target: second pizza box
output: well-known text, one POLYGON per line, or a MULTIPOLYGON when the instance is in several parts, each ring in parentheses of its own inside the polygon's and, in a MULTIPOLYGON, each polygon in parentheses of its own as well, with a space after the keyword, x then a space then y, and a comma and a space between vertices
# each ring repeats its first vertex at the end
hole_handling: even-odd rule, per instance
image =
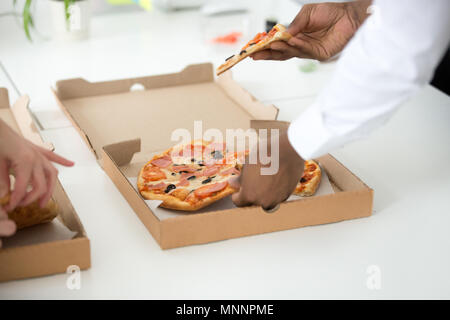
MULTIPOLYGON (((167 149, 175 144, 170 138, 174 130, 182 128, 194 132, 194 122, 201 121, 203 131, 213 127, 223 132, 227 129, 249 129, 256 120, 275 120, 278 112, 276 107, 263 105, 231 79, 228 73, 215 80, 212 63, 189 66, 179 73, 94 83, 81 79, 58 80, 54 91, 57 102, 78 130, 107 173, 143 223, 163 249, 172 248, 276 231, 370 216, 372 211, 373 191, 339 162, 329 155, 317 159, 330 180, 335 193, 282 203, 276 212, 268 213, 256 206, 241 208, 208 207, 198 213, 169 212, 162 215, 154 208, 149 207, 136 189, 132 179, 153 153, 167 149)), ((269 126, 280 125, 272 121, 264 121, 269 126)))
MULTIPOLYGON (((79 218, 59 180, 58 179, 52 197, 58 206, 58 216, 51 222, 18 230, 15 235, 2 239, 3 245, 0 249, 0 281, 6 281, 75 271, 89 268, 91 263, 90 256, 90 242, 79 218)), ((8 90, 0 87, 0 118, 8 125, 27 139, 40 146, 47 147, 43 142, 28 110, 29 97, 25 96, 19 98, 17 102, 11 106, 9 105, 8 90)))

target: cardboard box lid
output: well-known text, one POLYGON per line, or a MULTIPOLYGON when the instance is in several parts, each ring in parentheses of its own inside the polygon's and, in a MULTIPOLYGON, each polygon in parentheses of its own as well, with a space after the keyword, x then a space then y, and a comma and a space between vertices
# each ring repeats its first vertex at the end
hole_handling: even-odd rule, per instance
POLYGON ((270 120, 276 119, 278 110, 274 105, 266 106, 257 100, 232 80, 230 75, 225 75, 214 81, 214 71, 211 63, 188 66, 179 73, 111 81, 92 83, 82 79, 74 79, 58 81, 54 93, 58 103, 71 120, 97 157, 101 157, 101 148, 106 145, 134 139, 141 138, 142 142, 141 150, 145 153, 162 150, 175 143, 171 139, 171 134, 175 129, 184 128, 192 132, 195 120, 202 120, 204 131, 210 128, 216 128, 220 130, 239 128, 250 128, 251 119, 270 120), (134 90, 138 86, 143 90, 134 90))

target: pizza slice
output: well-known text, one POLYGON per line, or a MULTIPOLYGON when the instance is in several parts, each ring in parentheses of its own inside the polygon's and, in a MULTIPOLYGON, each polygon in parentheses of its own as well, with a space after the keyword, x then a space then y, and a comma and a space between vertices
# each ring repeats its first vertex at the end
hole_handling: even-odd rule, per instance
POLYGON ((303 196, 312 196, 316 191, 320 183, 321 179, 321 171, 320 167, 317 163, 312 160, 306 160, 304 166, 304 172, 293 193, 294 195, 303 196))
MULTIPOLYGON (((38 201, 24 207, 18 207, 8 213, 8 218, 12 220, 16 223, 17 229, 21 229, 43 223, 50 222, 57 216, 58 212, 58 208, 56 203, 51 199, 45 207, 41 208, 38 201)), ((0 206, 3 206, 9 203, 10 193, 4 197, 0 199, 0 206)))
POLYGON ((216 70, 216 74, 219 75, 229 69, 242 60, 251 55, 257 52, 262 50, 267 49, 270 44, 276 41, 288 41, 292 36, 287 32, 285 27, 280 24, 276 24, 269 33, 263 32, 258 34, 241 49, 240 53, 232 56, 226 59, 224 64, 220 65, 216 70))

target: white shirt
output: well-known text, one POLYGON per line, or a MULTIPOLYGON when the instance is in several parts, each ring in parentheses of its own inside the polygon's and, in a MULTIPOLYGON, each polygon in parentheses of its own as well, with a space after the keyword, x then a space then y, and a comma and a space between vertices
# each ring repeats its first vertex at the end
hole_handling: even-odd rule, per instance
POLYGON ((430 81, 437 65, 448 47, 450 36, 450 0, 378 0, 373 3, 371 15, 360 28, 342 53, 331 81, 315 102, 298 118, 292 122, 288 130, 289 141, 302 158, 311 159, 327 153, 349 142, 366 136, 374 129, 378 128, 388 120, 399 106, 419 89, 430 81))

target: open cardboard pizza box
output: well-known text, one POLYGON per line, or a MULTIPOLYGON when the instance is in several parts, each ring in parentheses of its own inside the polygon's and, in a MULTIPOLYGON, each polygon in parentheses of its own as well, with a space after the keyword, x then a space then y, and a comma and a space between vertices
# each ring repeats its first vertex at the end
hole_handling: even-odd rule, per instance
POLYGON ((82 79, 58 80, 54 92, 59 105, 76 127, 109 176, 162 248, 166 249, 312 225, 322 224, 369 216, 372 210, 373 191, 330 155, 317 159, 327 174, 335 190, 334 194, 284 203, 273 213, 267 213, 259 207, 216 209, 208 207, 199 213, 176 212, 163 217, 151 210, 129 178, 135 176, 153 153, 167 149, 175 144, 171 139, 171 133, 177 128, 186 128, 192 133, 195 121, 201 120, 203 129, 216 128, 222 130, 236 128, 246 129, 253 125, 279 126, 277 121, 254 122, 254 120, 276 120, 278 108, 263 105, 231 79, 230 72, 214 80, 212 64, 189 65, 180 73, 103 82, 91 83, 82 79))
MULTIPOLYGON (((82 270, 90 267, 90 243, 83 226, 61 184, 58 179, 52 196, 58 206, 58 216, 51 222, 19 230, 15 235, 9 238, 3 238, 3 248, 0 248, 0 281, 20 279, 67 272, 68 267, 73 266, 82 270)), ((23 95, 14 105, 10 106, 7 88, 0 88, 0 118, 15 130, 34 143, 47 148, 52 147, 43 142, 28 110, 29 97, 23 95)))

